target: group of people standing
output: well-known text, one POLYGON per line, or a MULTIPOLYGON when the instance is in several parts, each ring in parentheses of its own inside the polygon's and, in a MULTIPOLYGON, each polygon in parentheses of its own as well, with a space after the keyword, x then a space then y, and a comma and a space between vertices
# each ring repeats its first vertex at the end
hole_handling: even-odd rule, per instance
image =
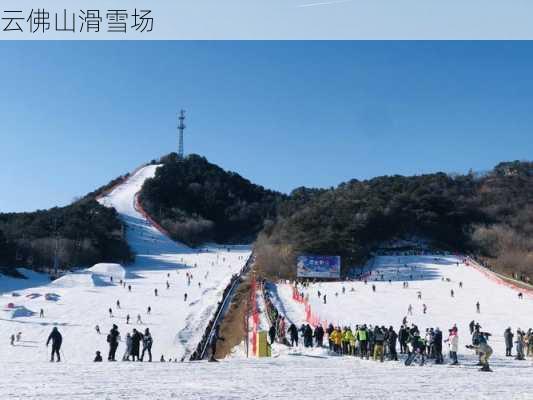
MULTIPOLYGON (((148 354, 148 361, 152 362, 152 351, 153 339, 149 330, 149 328, 146 328, 143 334, 135 329, 131 333, 127 333, 125 340, 125 344, 126 348, 121 361, 143 361, 145 354, 148 354), (140 349, 142 343, 142 353, 140 349)), ((121 338, 117 325, 113 324, 112 328, 107 336, 107 341, 109 345, 108 361, 116 361, 116 354, 121 338)), ((102 361, 100 352, 98 350, 94 362, 102 361)))

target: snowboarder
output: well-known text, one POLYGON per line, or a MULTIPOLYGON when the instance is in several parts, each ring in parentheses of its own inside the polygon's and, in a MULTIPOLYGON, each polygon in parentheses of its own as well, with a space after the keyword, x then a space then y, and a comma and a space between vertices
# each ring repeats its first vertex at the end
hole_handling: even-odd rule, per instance
POLYGON ((149 360, 147 361, 152 362, 152 355, 151 350, 153 342, 153 341, 152 337, 148 328, 146 328, 142 339, 143 345, 143 347, 140 359, 141 363, 142 362, 146 351, 147 353, 148 351, 149 360))
POLYGON ((96 351, 96 356, 95 354, 94 362, 102 362, 103 360, 101 354, 101 352, 100 351, 96 351))
POLYGON ((51 332, 46 343, 47 347, 51 341, 52 342, 51 361, 52 363, 54 360, 54 355, 56 356, 57 360, 57 362, 60 362, 60 350, 62 342, 62 336, 58 330, 57 327, 54 327, 51 332))
POLYGON ((115 361, 115 357, 116 351, 118 347, 118 342, 120 333, 119 333, 117 325, 113 324, 113 326, 109 333, 107 337, 107 341, 109 345, 108 361, 115 361))
POLYGON ((488 345, 487 338, 487 334, 479 332, 481 333, 478 336, 478 341, 477 339, 478 344, 469 345, 465 346, 470 349, 474 349, 480 356, 480 363, 483 367, 479 371, 491 372, 490 366, 488 361, 493 352, 492 348, 488 345))

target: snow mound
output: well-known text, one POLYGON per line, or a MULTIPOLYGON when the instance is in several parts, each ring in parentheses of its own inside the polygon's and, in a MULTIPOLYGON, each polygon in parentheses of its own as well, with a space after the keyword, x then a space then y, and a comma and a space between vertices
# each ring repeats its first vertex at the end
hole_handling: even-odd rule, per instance
POLYGON ((133 279, 138 277, 137 275, 126 270, 122 265, 113 263, 99 263, 88 269, 92 274, 100 276, 110 278, 112 277, 115 280, 120 280, 133 279))
POLYGON ((30 317, 34 316, 36 313, 27 308, 23 306, 18 306, 11 310, 10 311, 10 318, 30 317))
POLYGON ((88 272, 83 272, 79 273, 70 273, 63 276, 57 279, 50 284, 50 286, 60 288, 64 288, 85 287, 90 288, 97 287, 110 286, 111 284, 103 280, 101 276, 88 272))
POLYGON ((48 301, 57 301, 62 297, 58 294, 54 293, 46 293, 45 295, 45 299, 48 301))

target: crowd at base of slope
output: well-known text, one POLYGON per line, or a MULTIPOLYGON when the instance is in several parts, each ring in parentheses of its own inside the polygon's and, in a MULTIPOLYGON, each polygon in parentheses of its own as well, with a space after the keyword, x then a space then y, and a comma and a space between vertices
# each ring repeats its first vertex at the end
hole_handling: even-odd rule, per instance
MULTIPOLYGON (((285 318, 278 313, 274 306, 274 323, 269 330, 270 345, 277 341, 290 347, 298 347, 302 341, 305 348, 318 347, 327 347, 331 355, 346 356, 351 356, 383 362, 384 360, 399 361, 399 355, 405 355, 402 360, 406 366, 416 363, 423 366, 428 360, 434 360, 434 364, 444 364, 443 343, 448 346, 448 353, 450 365, 458 365, 459 339, 459 333, 456 325, 451 327, 446 338, 438 327, 434 328, 427 328, 424 335, 415 324, 409 325, 405 317, 397 333, 393 326, 356 325, 354 331, 348 326, 342 327, 331 324, 325 329, 320 325, 313 328, 308 324, 302 324, 299 329, 291 323, 285 331, 285 318)), ((491 333, 482 331, 479 324, 472 320, 469 325, 471 334, 467 335, 471 342, 464 347, 478 354, 479 360, 478 365, 482 367, 480 371, 491 371, 489 364, 489 358, 493 355, 493 350, 489 343, 491 333)), ((513 357, 512 353, 515 346, 515 360, 525 360, 526 355, 533 358, 533 330, 524 331, 519 328, 514 335, 510 327, 505 330, 503 335, 506 343, 506 357, 513 357)))

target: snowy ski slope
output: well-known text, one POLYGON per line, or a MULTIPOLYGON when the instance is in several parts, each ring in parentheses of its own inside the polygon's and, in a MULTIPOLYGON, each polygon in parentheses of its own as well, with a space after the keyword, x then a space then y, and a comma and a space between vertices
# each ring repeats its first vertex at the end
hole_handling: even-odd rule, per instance
MULTIPOLYGON (((99 264, 89 269, 64 276, 53 282, 46 284, 44 276, 26 271, 21 271, 28 276, 28 280, 0 277, 0 339, 4 344, 0 353, 0 364, 10 360, 30 362, 46 361, 50 357, 44 343, 53 326, 57 326, 63 335, 63 359, 68 362, 91 362, 96 350, 101 350, 105 357, 107 350, 106 335, 113 323, 118 325, 122 338, 134 328, 141 329, 149 328, 154 338, 153 354, 156 361, 162 356, 180 359, 196 346, 231 276, 242 268, 251 251, 248 246, 221 247, 214 245, 206 246, 200 252, 173 242, 151 225, 135 208, 135 195, 140 189, 145 179, 154 175, 157 165, 150 165, 139 170, 129 179, 100 200, 103 205, 115 207, 127 226, 126 233, 128 242, 137 256, 135 264, 126 268, 116 264, 99 264), (22 340, 14 346, 8 346, 10 335, 22 331, 22 340), (119 284, 120 278, 132 287, 131 291, 119 284), (189 287, 186 277, 187 272, 194 275, 189 287), (44 318, 38 318, 41 307, 44 311, 44 318), (137 315, 141 316, 142 324, 136 324, 137 315), (95 325, 100 327, 102 334, 96 334, 95 325), (131 323, 126 325, 126 317, 129 313, 131 323), (110 307, 114 313, 112 318, 107 311, 110 307), (9 303, 13 303, 15 309, 6 308, 9 303), (151 314, 147 314, 147 306, 151 307, 151 314), (117 308, 116 301, 120 301, 121 309, 117 308), (170 288, 165 288, 168 280, 170 288), (185 292, 189 297, 184 300, 185 292), (153 292, 158 289, 158 296, 153 292)), ((121 358, 125 347, 122 341, 116 354, 121 358)))
MULTIPOLYGON (((361 323, 399 327, 405 315, 409 323, 416 323, 421 328, 438 327, 446 334, 448 329, 455 323, 458 327, 462 353, 466 353, 464 345, 470 343, 468 324, 472 319, 480 323, 483 330, 493 334, 490 342, 497 355, 505 354, 503 332, 509 325, 515 332, 518 327, 526 330, 533 326, 533 298, 525 294, 522 300, 518 299, 517 291, 489 280, 473 267, 464 265, 461 257, 447 256, 380 256, 375 259, 373 269, 367 284, 363 282, 336 282, 311 284, 308 289, 299 289, 309 296, 312 311, 319 316, 322 321, 327 321, 340 326, 360 324, 361 323), (327 304, 318 295, 318 291, 327 296, 327 304), (476 304, 479 300, 481 313, 476 313, 476 304), (403 289, 403 281, 408 281, 410 287, 403 289), (411 303, 413 315, 407 315, 411 303), (427 305, 427 313, 423 314, 423 304, 427 305), (418 300, 418 292, 421 292, 422 298, 418 300), (376 293, 372 289, 372 285, 376 285, 376 293), (459 288, 459 282, 463 282, 463 287, 459 288), (450 295, 454 290, 454 298, 450 295), (345 294, 341 293, 344 286, 345 294)), ((303 323, 305 318, 304 305, 296 302, 292 298, 292 287, 287 284, 279 284, 274 290, 278 296, 278 306, 285 311, 289 318, 299 324, 303 323)))

